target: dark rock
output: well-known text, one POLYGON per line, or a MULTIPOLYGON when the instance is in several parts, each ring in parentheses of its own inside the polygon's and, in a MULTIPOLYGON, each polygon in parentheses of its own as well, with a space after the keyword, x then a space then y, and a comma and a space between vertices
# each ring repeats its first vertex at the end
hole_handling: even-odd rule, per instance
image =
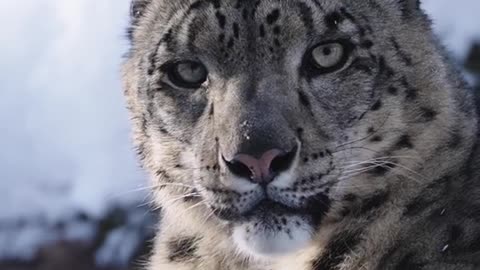
POLYGON ((470 50, 466 59, 465 65, 466 69, 473 73, 474 73, 478 76, 480 76, 480 41, 478 42, 477 42, 472 45, 470 50))

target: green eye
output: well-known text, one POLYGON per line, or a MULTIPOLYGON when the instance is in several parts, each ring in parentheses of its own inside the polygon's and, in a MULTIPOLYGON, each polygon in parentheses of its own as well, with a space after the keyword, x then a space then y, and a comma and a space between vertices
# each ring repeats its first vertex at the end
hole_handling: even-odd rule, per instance
POLYGON ((199 88, 206 81, 208 76, 208 72, 204 65, 198 62, 192 61, 180 61, 182 62, 177 62, 171 65, 168 72, 168 75, 171 82, 176 85, 183 88, 199 88))
POLYGON ((347 62, 349 58, 352 51, 352 45, 347 41, 340 40, 340 41, 329 42, 320 44, 312 48, 305 56, 305 62, 309 71, 315 75, 323 74, 333 72, 337 70, 342 68, 347 62))

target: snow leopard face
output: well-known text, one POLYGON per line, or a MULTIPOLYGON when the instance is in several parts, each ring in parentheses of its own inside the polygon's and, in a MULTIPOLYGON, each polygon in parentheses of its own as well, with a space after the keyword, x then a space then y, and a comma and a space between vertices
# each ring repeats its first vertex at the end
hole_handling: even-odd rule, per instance
POLYGON ((443 81, 435 68, 444 60, 432 54, 433 42, 428 23, 417 1, 385 0, 198 0, 165 1, 159 0, 136 0, 133 5, 132 49, 124 66, 124 78, 126 93, 135 128, 135 142, 144 165, 153 176, 157 201, 165 208, 180 209, 202 215, 209 220, 223 225, 224 230, 218 233, 232 238, 241 251, 254 256, 274 256, 293 252, 309 245, 314 237, 330 226, 349 218, 367 216, 391 199, 403 195, 395 193, 396 188, 423 180, 414 172, 431 157, 462 146, 462 129, 449 119, 449 103, 458 100, 442 87, 443 81), (455 132, 438 132, 440 126, 455 132))

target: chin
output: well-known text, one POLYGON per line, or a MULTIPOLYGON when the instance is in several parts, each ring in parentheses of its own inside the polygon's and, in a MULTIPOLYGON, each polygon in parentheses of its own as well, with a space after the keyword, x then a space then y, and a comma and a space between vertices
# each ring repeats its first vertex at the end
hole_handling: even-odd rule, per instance
POLYGON ((240 225, 235 225, 233 231, 233 240, 241 252, 250 257, 266 259, 285 256, 299 251, 308 246, 312 242, 313 228, 305 222, 299 222, 295 220, 282 227, 279 231, 275 225, 262 223, 263 222, 247 222, 240 225))

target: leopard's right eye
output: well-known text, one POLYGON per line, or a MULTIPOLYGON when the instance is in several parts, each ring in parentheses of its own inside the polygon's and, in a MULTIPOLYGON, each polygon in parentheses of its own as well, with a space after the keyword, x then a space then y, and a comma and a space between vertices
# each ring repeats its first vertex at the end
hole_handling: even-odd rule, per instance
POLYGON ((307 52, 304 57, 304 66, 310 73, 313 76, 334 72, 343 68, 347 63, 350 58, 353 49, 353 45, 349 41, 345 40, 338 40, 334 41, 331 41, 318 44, 307 52))
POLYGON ((208 72, 206 68, 202 63, 194 61, 181 61, 169 65, 167 72, 170 81, 177 86, 183 88, 187 88, 191 89, 200 88, 205 81, 206 83, 208 76, 208 72))
POLYGON ((335 42, 333 43, 329 43, 320 45, 314 48, 311 53, 311 57, 315 66, 319 69, 327 69, 334 68, 335 66, 340 64, 346 53, 346 51, 342 43, 335 42))

